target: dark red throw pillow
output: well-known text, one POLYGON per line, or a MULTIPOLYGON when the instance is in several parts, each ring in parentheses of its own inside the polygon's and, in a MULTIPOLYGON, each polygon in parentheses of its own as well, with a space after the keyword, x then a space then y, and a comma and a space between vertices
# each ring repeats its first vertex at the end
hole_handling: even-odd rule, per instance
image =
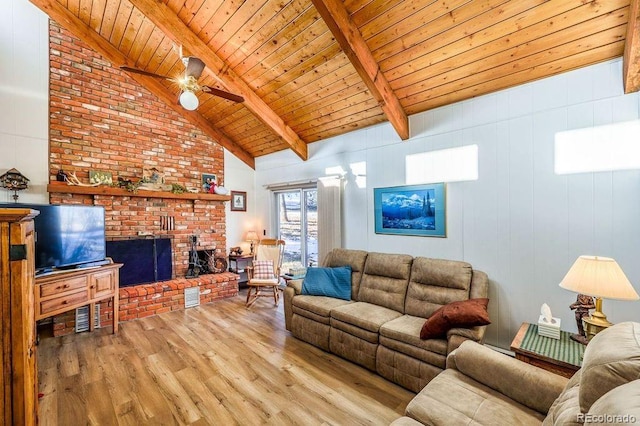
POLYGON ((491 324, 487 310, 489 298, 479 298, 477 299, 470 299, 463 301, 453 302, 442 307, 437 310, 427 319, 422 328, 420 334, 420 339, 443 338, 449 329, 457 327, 471 327, 491 324))

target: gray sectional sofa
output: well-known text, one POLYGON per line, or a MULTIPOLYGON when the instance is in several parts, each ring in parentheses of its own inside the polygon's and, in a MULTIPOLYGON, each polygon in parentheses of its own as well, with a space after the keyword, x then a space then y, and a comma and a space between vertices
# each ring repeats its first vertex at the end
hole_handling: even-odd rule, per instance
POLYGON ((419 391, 445 368, 447 356, 465 340, 483 341, 486 326, 450 329, 445 337, 425 340, 420 339, 420 332, 425 320, 441 307, 452 302, 488 297, 488 277, 484 272, 473 270, 469 263, 397 254, 371 253, 364 251, 335 248, 326 258, 323 266, 331 267, 350 266, 352 271, 351 288, 351 300, 302 294, 302 280, 290 281, 284 294, 286 328, 297 338, 372 370, 389 380, 415 392, 419 391))

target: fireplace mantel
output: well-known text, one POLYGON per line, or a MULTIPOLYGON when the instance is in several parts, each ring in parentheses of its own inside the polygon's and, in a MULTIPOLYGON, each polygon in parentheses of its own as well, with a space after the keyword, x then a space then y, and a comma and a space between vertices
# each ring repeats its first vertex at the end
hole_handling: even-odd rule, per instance
POLYGON ((124 189, 107 186, 99 186, 93 187, 69 185, 65 183, 50 183, 47 187, 48 193, 59 193, 72 194, 93 195, 115 196, 130 197, 157 198, 172 199, 201 200, 212 201, 231 201, 230 195, 223 195, 203 193, 176 193, 165 191, 157 191, 139 190, 135 192, 128 191, 124 189))

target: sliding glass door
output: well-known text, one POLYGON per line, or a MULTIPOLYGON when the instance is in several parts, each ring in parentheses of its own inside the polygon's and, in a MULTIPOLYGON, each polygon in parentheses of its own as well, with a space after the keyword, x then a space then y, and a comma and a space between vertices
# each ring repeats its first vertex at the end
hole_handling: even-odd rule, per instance
POLYGON ((317 230, 317 188, 300 188, 275 192, 276 202, 277 233, 285 242, 285 248, 282 271, 286 272, 293 267, 316 265, 318 257, 317 230))

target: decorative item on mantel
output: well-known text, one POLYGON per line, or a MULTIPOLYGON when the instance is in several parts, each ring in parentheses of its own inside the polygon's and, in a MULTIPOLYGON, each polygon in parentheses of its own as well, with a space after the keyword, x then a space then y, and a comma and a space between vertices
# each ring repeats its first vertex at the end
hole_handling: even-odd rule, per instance
POLYGON ((560 339, 560 329, 561 319, 557 318, 553 318, 550 307, 545 303, 541 307, 541 314, 538 321, 538 334, 542 336, 549 337, 555 339, 560 339))
POLYGON ((98 186, 101 184, 99 183, 85 183, 81 182, 79 178, 76 176, 75 172, 70 172, 67 176, 67 184, 73 186, 93 187, 98 186))
POLYGON ((143 168, 143 177, 139 184, 138 183, 137 189, 141 190, 156 191, 172 191, 172 184, 165 184, 164 173, 159 168, 155 167, 151 167, 149 168, 143 168))
POLYGON ((14 191, 12 198, 17 203, 19 197, 17 192, 28 188, 29 179, 23 175, 16 169, 12 168, 0 177, 0 182, 3 188, 14 191))
POLYGON ((113 185, 112 173, 107 171, 89 170, 89 181, 93 184, 97 183, 103 185, 113 185))
POLYGON ((605 257, 582 255, 577 259, 559 285, 563 288, 581 294, 595 297, 595 312, 588 317, 582 319, 585 335, 587 342, 599 332, 612 325, 602 311, 602 298, 608 298, 618 300, 638 300, 640 297, 635 290, 618 264, 614 259, 605 257))

